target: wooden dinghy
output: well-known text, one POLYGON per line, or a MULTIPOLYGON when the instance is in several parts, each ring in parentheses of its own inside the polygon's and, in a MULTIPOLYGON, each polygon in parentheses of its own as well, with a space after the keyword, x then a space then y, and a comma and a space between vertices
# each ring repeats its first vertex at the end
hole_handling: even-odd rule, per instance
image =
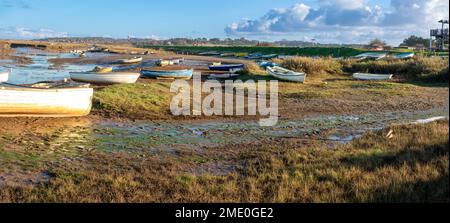
POLYGON ((130 59, 121 59, 116 62, 123 64, 128 64, 139 63, 143 61, 143 58, 141 57, 134 57, 130 59))
POLYGON ((379 74, 361 73, 354 73, 353 76, 355 79, 362 80, 388 80, 392 79, 393 75, 391 74, 379 74))
POLYGON ((75 117, 88 115, 90 112, 92 104, 93 90, 88 84, 70 83, 40 83, 32 85, 16 85, 5 83, 0 83, 0 117, 75 117))
POLYGON ((304 83, 306 78, 306 74, 292 71, 278 66, 273 66, 275 67, 267 67, 267 71, 268 71, 270 75, 277 79, 285 81, 295 82, 299 82, 304 83))
POLYGON ((6 71, 0 70, 0 83, 3 82, 4 82, 8 81, 9 77, 10 71, 6 71))
POLYGON ((70 78, 75 81, 87 83, 104 85, 113 84, 131 84, 136 83, 136 82, 140 76, 140 73, 134 72, 114 72, 102 73, 89 71, 87 72, 70 72, 70 78))

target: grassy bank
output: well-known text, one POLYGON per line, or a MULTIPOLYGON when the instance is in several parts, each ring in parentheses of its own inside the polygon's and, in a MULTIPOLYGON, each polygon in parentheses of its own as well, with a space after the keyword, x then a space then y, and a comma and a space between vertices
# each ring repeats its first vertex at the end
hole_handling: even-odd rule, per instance
POLYGON ((269 141, 247 145, 232 145, 222 148, 214 148, 198 151, 179 151, 173 155, 155 154, 146 156, 126 153, 92 153, 88 159, 79 163, 75 161, 47 167, 45 171, 50 178, 49 181, 33 185, 1 185, 0 202, 449 202, 449 137, 448 120, 422 125, 409 125, 393 126, 385 130, 368 133, 351 143, 339 146, 331 150, 323 144, 298 140, 279 140, 275 143, 269 141), (226 172, 200 173, 196 167, 215 166, 235 166, 226 172), (385 137, 391 129, 394 133, 392 138, 385 137))
POLYGON ((108 117, 113 116, 127 117, 135 119, 158 119, 169 115, 169 105, 172 94, 170 92, 170 82, 160 82, 158 83, 148 83, 126 84, 110 86, 96 90, 94 96, 94 111, 108 117))
MULTIPOLYGON (((445 94, 448 90, 448 84, 417 82, 411 83, 381 82, 368 82, 351 80, 349 76, 337 74, 319 74, 310 75, 305 84, 279 82, 279 111, 282 118, 300 118, 307 114, 314 115, 328 113, 339 114, 344 113, 357 114, 364 110, 375 112, 392 111, 402 110, 406 108, 414 110, 426 110, 442 104, 445 99, 445 94)), ((169 107, 173 95, 170 91, 171 81, 145 79, 134 85, 117 85, 104 87, 96 90, 94 96, 94 104, 93 113, 108 117, 119 117, 129 119, 158 120, 194 119, 211 119, 224 118, 220 116, 206 117, 199 116, 177 117, 172 116, 169 107)), ((252 75, 245 74, 239 77, 242 81, 251 80, 272 80, 266 74, 252 75)), ((264 72, 255 65, 250 67, 249 72, 253 73, 264 72)), ((205 92, 202 97, 209 96, 205 92)), ((240 119, 233 115, 232 119, 240 119)))
POLYGON ((419 57, 409 60, 390 60, 368 61, 364 61, 360 62, 352 60, 345 60, 341 62, 343 70, 349 72, 365 72, 376 73, 393 74, 399 77, 416 80, 431 81, 443 81, 448 82, 448 70, 449 62, 448 58, 432 57, 419 57))

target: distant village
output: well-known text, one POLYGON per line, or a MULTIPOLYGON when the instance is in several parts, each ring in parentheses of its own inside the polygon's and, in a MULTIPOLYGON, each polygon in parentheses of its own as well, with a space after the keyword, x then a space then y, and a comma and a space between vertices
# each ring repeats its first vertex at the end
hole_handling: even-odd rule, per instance
POLYGON ((448 20, 441 20, 442 25, 442 29, 431 30, 430 38, 425 38, 412 35, 404 40, 399 46, 390 46, 380 39, 374 39, 366 44, 324 44, 313 41, 307 41, 285 40, 271 42, 267 42, 254 40, 250 40, 243 38, 238 38, 234 39, 228 38, 223 39, 215 38, 175 38, 160 40, 161 39, 141 38, 134 38, 130 37, 125 39, 118 39, 102 37, 73 37, 55 38, 39 39, 46 41, 70 43, 106 44, 131 44, 138 47, 142 46, 234 46, 289 47, 342 47, 361 48, 378 51, 397 49, 406 49, 418 51, 423 51, 430 50, 437 51, 448 50, 448 29, 444 29, 444 24, 448 24, 448 20))

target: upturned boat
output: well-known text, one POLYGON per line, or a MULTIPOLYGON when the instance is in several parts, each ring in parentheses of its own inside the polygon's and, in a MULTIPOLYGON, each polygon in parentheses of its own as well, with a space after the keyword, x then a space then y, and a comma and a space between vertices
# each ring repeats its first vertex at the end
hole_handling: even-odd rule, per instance
POLYGON ((361 73, 354 73, 353 76, 355 79, 362 80, 387 80, 392 79, 393 75, 394 74, 379 74, 361 73))
POLYGON ((84 116, 89 114, 92 106, 93 89, 87 84, 71 83, 41 83, 30 85, 16 85, 5 83, 0 83, 0 117, 71 117, 84 116))
POLYGON ((304 83, 306 78, 306 74, 292 71, 278 66, 273 66, 275 67, 267 67, 267 71, 268 71, 270 75, 277 79, 285 81, 295 82, 299 82, 304 83))

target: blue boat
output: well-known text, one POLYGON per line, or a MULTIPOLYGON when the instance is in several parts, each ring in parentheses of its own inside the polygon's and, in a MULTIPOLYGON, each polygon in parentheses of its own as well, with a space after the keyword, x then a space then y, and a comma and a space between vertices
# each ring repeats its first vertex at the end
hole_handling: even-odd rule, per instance
POLYGON ((399 59, 409 59, 414 57, 415 55, 415 53, 413 52, 409 52, 405 53, 400 53, 395 55, 394 58, 399 59))
POLYGON ((161 70, 153 69, 155 70, 149 69, 145 69, 141 70, 141 75, 145 77, 155 78, 162 79, 191 79, 193 75, 193 69, 177 70, 161 70))
POLYGON ((278 55, 276 54, 270 54, 266 55, 264 55, 263 54, 262 59, 271 59, 278 58, 278 55))
POLYGON ((271 67, 280 66, 276 63, 271 61, 258 61, 257 63, 260 67, 264 68, 271 67))
POLYGON ((264 55, 260 53, 253 53, 251 54, 250 54, 245 58, 250 59, 262 59, 264 55))
POLYGON ((243 64, 225 64, 221 65, 213 65, 209 66, 210 71, 211 70, 220 71, 222 71, 239 70, 244 68, 245 65, 243 64))

